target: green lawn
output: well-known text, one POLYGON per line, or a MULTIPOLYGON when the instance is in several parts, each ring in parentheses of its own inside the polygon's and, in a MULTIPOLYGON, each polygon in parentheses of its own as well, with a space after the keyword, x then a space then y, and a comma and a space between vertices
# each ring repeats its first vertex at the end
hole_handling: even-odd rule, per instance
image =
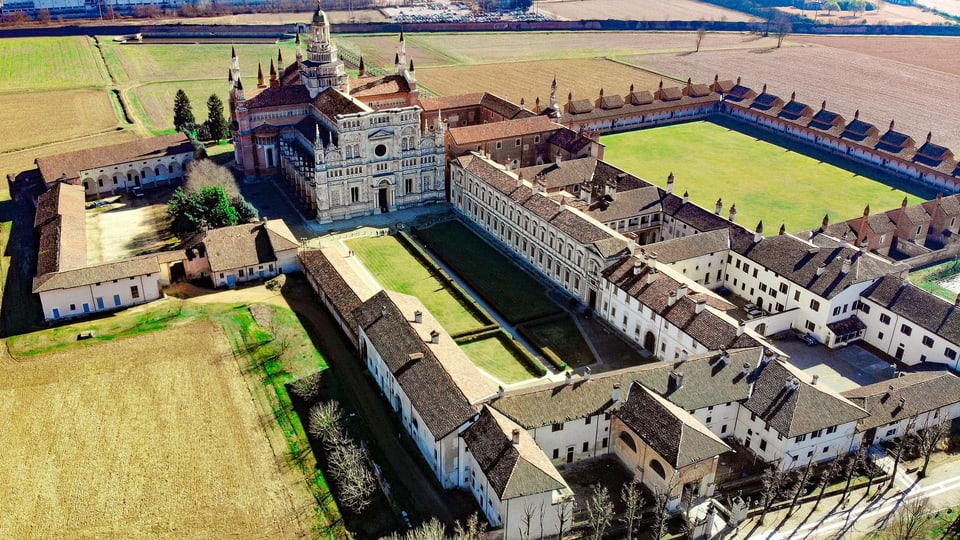
POLYGON ((569 316, 565 316, 539 324, 526 327, 527 332, 532 335, 541 347, 551 352, 572 368, 576 368, 593 364, 596 360, 594 356, 576 325, 569 316))
POLYGON ((418 235, 431 249, 463 278, 490 304, 506 319, 512 323, 516 323, 557 313, 561 310, 545 295, 544 286, 495 249, 478 237, 458 221, 448 221, 418 231, 418 235))
POLYGON ((495 335, 487 338, 461 344, 460 347, 472 361, 477 366, 501 381, 508 384, 527 380, 537 376, 525 367, 504 341, 505 337, 495 335))
POLYGON ((947 279, 960 273, 960 262, 956 258, 951 260, 932 266, 911 272, 908 277, 913 284, 940 297, 952 302, 957 298, 957 294, 939 284, 940 281, 947 279))
POLYGON ((183 89, 190 100, 193 112, 198 125, 204 122, 207 118, 207 108, 206 103, 211 94, 217 94, 225 106, 225 115, 230 115, 227 108, 228 98, 227 86, 223 80, 192 80, 188 81, 152 83, 136 87, 129 92, 130 100, 132 107, 132 113, 138 116, 150 130, 157 134, 174 132, 173 119, 173 103, 177 90, 183 89))
MULTIPOLYGON (((867 203, 875 212, 899 207, 906 193, 852 172, 714 123, 701 121, 649 129, 603 137, 605 161, 663 187, 670 172, 675 174, 674 193, 680 195, 687 189, 693 201, 712 211, 717 199, 723 198, 725 218, 734 203, 737 208, 736 221, 752 228, 762 219, 767 234, 774 234, 784 222, 789 232, 817 227, 826 213, 834 222, 860 216, 867 203)), ((909 194, 910 205, 924 200, 909 194)))
POLYGON ((90 38, 79 36, 77 37, 53 37, 6 39, 0 40, 0 92, 41 88, 45 89, 81 87, 86 86, 100 86, 110 83, 101 66, 96 48, 92 46, 90 38))
POLYGON ((421 300, 426 307, 440 323, 449 334, 456 334, 483 327, 484 323, 477 318, 438 280, 393 236, 383 236, 351 240, 348 245, 361 260, 366 268, 380 283, 386 289, 415 296, 421 300))

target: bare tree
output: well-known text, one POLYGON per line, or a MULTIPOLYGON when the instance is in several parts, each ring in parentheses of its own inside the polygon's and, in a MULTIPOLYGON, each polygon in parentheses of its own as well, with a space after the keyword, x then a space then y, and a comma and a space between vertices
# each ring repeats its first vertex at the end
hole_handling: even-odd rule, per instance
POLYGON ((458 522, 455 528, 455 538, 458 540, 482 540, 484 536, 484 528, 480 523, 479 518, 476 511, 469 516, 465 523, 458 522))
POLYGON ((317 439, 324 443, 328 448, 341 444, 343 439, 342 428, 343 412, 338 402, 334 401, 326 401, 313 406, 309 411, 308 420, 308 432, 317 439))
POLYGON ((886 488, 891 490, 894 486, 899 466, 904 454, 910 450, 910 437, 906 434, 905 436, 896 441, 891 441, 895 446, 893 450, 895 459, 889 483, 886 488))
POLYGON ((640 517, 640 511, 645 503, 644 497, 642 496, 639 483, 634 480, 623 485, 621 492, 621 498, 626 506, 624 517, 627 529, 626 534, 626 540, 632 540, 633 531, 636 524, 640 517))
POLYGON ((792 26, 788 16, 785 14, 781 13, 775 18, 774 22, 777 38, 777 49, 781 48, 783 42, 792 30, 792 26))
POLYGON ((915 434, 914 439, 916 446, 923 458, 923 464, 918 474, 918 478, 925 478, 932 454, 940 447, 942 441, 950 434, 951 426, 950 421, 946 419, 929 419, 924 428, 920 430, 915 434))
POLYGON ((811 455, 807 463, 800 472, 795 484, 792 489, 793 491, 793 495, 789 509, 787 513, 788 517, 792 515, 796 506, 798 500, 805 492, 810 483, 812 474, 815 467, 813 460, 813 456, 811 455))
POLYGON ((653 520, 650 530, 652 537, 656 540, 658 540, 664 536, 666 524, 669 517, 668 509, 669 495, 669 491, 661 491, 657 490, 654 495, 653 520))
POLYGON ((696 48, 695 52, 699 52, 703 40, 706 35, 706 28, 701 27, 696 30, 696 48))
POLYGON ((864 459, 865 459, 865 448, 861 447, 854 453, 852 453, 847 456, 847 460, 844 466, 844 476, 846 480, 845 486, 842 494, 841 501, 845 501, 848 493, 851 482, 864 459))
POLYGON ((598 486, 594 489, 592 497, 587 502, 587 509, 590 525, 593 530, 592 540, 601 540, 605 531, 609 526, 613 516, 613 506, 607 488, 603 486, 598 486))
POLYGON ((376 481, 367 464, 365 451, 351 441, 347 441, 335 448, 329 455, 328 461, 330 469, 339 489, 340 496, 339 503, 355 513, 359 513, 369 505, 371 496, 375 490, 376 481))
POLYGON ((533 518, 535 511, 534 507, 528 504, 524 505, 524 506, 519 529, 521 540, 531 540, 531 530, 533 518))
POLYGON ((819 490, 817 498, 813 508, 816 509, 820 503, 824 495, 826 489, 835 478, 837 478, 841 470, 841 463, 840 456, 838 456, 833 459, 821 473, 817 483, 819 490))
POLYGON ((186 178, 183 190, 189 194, 198 193, 205 187, 222 187, 231 200, 240 195, 236 179, 230 170, 209 159, 198 159, 189 162, 186 169, 186 178))
POLYGON ((787 473, 781 469, 779 461, 771 465, 763 474, 761 481, 761 489, 760 496, 762 509, 758 521, 761 526, 775 499, 779 496, 785 485, 787 480, 787 473))
POLYGON ((571 518, 571 503, 568 497, 561 501, 557 508, 557 513, 558 521, 557 526, 558 540, 563 540, 565 534, 569 531, 571 518))
POLYGON ((446 536, 446 530, 444 526, 435 516, 415 529, 409 531, 405 534, 394 534, 386 538, 386 540, 445 540, 446 536))
POLYGON ((926 537, 924 529, 931 516, 926 510, 929 501, 924 498, 916 498, 899 505, 895 511, 884 518, 877 529, 868 535, 868 538, 875 540, 920 540, 926 537))

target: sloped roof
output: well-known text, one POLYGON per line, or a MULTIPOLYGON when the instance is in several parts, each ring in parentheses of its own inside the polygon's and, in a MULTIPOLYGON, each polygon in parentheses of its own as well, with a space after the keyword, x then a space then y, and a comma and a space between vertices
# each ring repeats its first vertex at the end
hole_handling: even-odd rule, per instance
POLYGON ((380 77, 367 77, 355 79, 352 83, 349 91, 350 95, 357 98, 372 97, 400 93, 406 93, 410 91, 409 85, 404 77, 396 74, 393 74, 380 77))
POLYGON ((525 135, 548 132, 561 129, 561 125, 555 123, 545 116, 533 116, 535 117, 522 118, 469 126, 451 127, 448 132, 456 145, 460 146, 493 140, 519 137, 525 135))
POLYGON ((386 291, 380 291, 352 312, 358 324, 379 354, 436 440, 441 439, 470 420, 476 413, 464 395, 424 341, 412 327, 386 291))
POLYGON ((663 208, 665 213, 670 216, 691 226, 701 232, 726 228, 730 226, 730 222, 726 219, 697 205, 673 194, 670 194, 663 197, 663 208))
POLYGON ((61 289, 67 289, 138 276, 154 274, 160 271, 157 255, 147 255, 138 257, 96 265, 64 270, 36 277, 33 282, 33 292, 38 293, 61 289))
POLYGON ((644 246, 647 252, 657 253, 658 261, 667 264, 728 250, 730 246, 729 229, 724 228, 692 235, 685 237, 667 240, 644 246))
POLYGON ((57 182, 50 189, 40 195, 38 199, 34 223, 34 227, 40 227, 60 215, 68 215, 76 218, 85 219, 85 192, 83 186, 57 182))
POLYGON ((468 448, 491 486, 501 501, 557 490, 569 489, 565 481, 531 436, 518 425, 496 411, 488 407, 483 407, 477 420, 461 434, 468 448), (513 444, 512 438, 514 430, 518 430, 519 444, 513 444))
POLYGON ((858 422, 857 431, 863 431, 902 420, 916 417, 921 414, 955 404, 960 400, 960 378, 946 370, 938 372, 921 372, 904 374, 897 378, 853 389, 843 392, 843 396, 867 411, 871 415, 858 422))
POLYGON ((157 137, 152 137, 124 143, 70 152, 37 158, 36 163, 45 182, 52 182, 62 177, 66 180, 79 179, 80 171, 105 167, 109 165, 145 160, 194 152, 193 145, 185 134, 179 133, 157 137))
POLYGON ((274 222, 265 222, 251 223, 209 230, 205 235, 203 240, 212 272, 218 272, 275 262, 277 252, 297 248, 298 244, 281 219, 274 222))
POLYGON ((891 275, 882 278, 864 292, 862 296, 911 321, 930 332, 943 337, 953 343, 960 344, 960 307, 959 307, 915 286, 905 279, 891 275))
POLYGON ((257 95, 242 103, 243 107, 250 109, 264 108, 297 104, 305 104, 310 102, 310 95, 307 87, 300 84, 296 84, 287 86, 271 87, 265 89, 257 95))
POLYGON ((313 101, 313 105, 316 110, 330 118, 343 114, 351 114, 371 111, 371 109, 358 100, 352 99, 333 87, 329 87, 319 93, 313 101))
POLYGON ((305 272, 312 276, 315 281, 343 319, 352 330, 356 333, 357 323, 353 313, 362 303, 360 298, 331 263, 321 250, 305 250, 300 256, 305 272))
POLYGON ((758 416, 783 436, 790 438, 865 418, 868 413, 842 396, 833 392, 823 385, 812 385, 809 377, 802 370, 779 360, 774 360, 759 369, 752 395, 744 404, 747 409, 758 416), (792 383, 796 383, 795 390, 792 383))
POLYGON ((640 385, 635 385, 631 387, 629 396, 625 404, 617 412, 617 416, 623 423, 675 469, 681 468, 716 456, 732 449, 688 413, 640 385))

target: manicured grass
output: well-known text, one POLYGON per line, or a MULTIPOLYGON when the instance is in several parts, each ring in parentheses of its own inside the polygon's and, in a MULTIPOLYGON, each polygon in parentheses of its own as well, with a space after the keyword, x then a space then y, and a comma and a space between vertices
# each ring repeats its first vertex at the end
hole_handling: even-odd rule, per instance
POLYGON ((258 62, 262 63, 265 75, 269 76, 269 66, 271 59, 276 60, 278 46, 282 50, 286 66, 295 59, 295 46, 293 42, 232 45, 228 43, 180 44, 118 44, 103 36, 100 40, 109 66, 119 82, 137 82, 180 81, 201 79, 220 81, 224 90, 227 86, 227 74, 231 59, 231 47, 235 47, 241 67, 241 76, 248 87, 255 88, 258 62))
POLYGON ((380 283, 384 288, 418 297, 449 334, 457 334, 482 327, 484 323, 471 314, 445 286, 438 280, 392 236, 353 239, 347 244, 361 260, 366 268, 380 283))
POLYGON ((526 326, 527 332, 532 335, 541 347, 551 352, 568 365, 575 368, 593 364, 596 360, 594 356, 576 325, 568 316, 547 321, 541 324, 526 326))
POLYGON ((495 249, 478 237, 458 221, 448 221, 417 231, 418 236, 442 259, 462 277, 490 304, 505 318, 512 323, 535 319, 559 312, 560 308, 545 295, 544 286, 495 249))
POLYGON ((109 79, 100 67, 98 53, 88 37, 53 37, 6 39, 0 40, 0 56, 3 60, 0 64, 0 92, 40 89, 73 88, 85 86, 99 86, 109 83, 109 79))
POLYGON ((948 261, 912 272, 908 276, 910 281, 915 285, 942 298, 952 302, 957 298, 957 294, 938 283, 960 273, 960 262, 954 258, 948 261))
MULTIPOLYGON (((192 80, 186 81, 152 83, 134 88, 128 94, 134 113, 143 121, 148 128, 156 134, 167 132, 173 133, 173 109, 174 97, 179 89, 183 89, 191 101, 191 105, 197 124, 204 122, 208 118, 206 102, 212 94, 217 94, 226 107, 228 96, 226 84, 220 80, 192 80)), ((229 110, 225 110, 225 115, 229 114, 229 110)))
POLYGON ((461 344, 460 347, 477 366, 501 381, 510 384, 536 377, 536 374, 530 372, 520 361, 504 341, 505 337, 495 335, 487 338, 461 344))
MULTIPOLYGON (((717 199, 722 198, 724 205, 723 216, 727 217, 730 206, 737 204, 736 220, 752 229, 762 219, 767 234, 774 234, 782 223, 790 232, 817 227, 826 213, 834 222, 859 216, 868 203, 875 212, 898 207, 906 193, 857 174, 714 123, 700 121, 607 136, 601 140, 606 146, 604 160, 663 187, 670 172, 675 174, 674 192, 679 195, 687 189, 693 201, 710 210, 714 209, 717 199)), ((908 195, 909 204, 919 203, 922 198, 908 195)))

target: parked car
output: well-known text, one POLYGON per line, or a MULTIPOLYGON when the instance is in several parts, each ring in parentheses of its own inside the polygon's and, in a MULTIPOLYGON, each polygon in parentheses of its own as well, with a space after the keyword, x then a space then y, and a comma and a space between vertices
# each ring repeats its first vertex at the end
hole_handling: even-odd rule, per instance
POLYGON ((144 196, 144 191, 142 187, 140 186, 136 186, 131 189, 132 193, 135 197, 139 198, 144 196))
POLYGON ((817 339, 812 335, 808 333, 798 335, 798 339, 799 339, 809 346, 814 346, 819 343, 817 339))
POLYGON ((763 316, 765 314, 762 310, 754 308, 755 309, 751 309, 747 310, 747 317, 748 319, 752 319, 763 316))

